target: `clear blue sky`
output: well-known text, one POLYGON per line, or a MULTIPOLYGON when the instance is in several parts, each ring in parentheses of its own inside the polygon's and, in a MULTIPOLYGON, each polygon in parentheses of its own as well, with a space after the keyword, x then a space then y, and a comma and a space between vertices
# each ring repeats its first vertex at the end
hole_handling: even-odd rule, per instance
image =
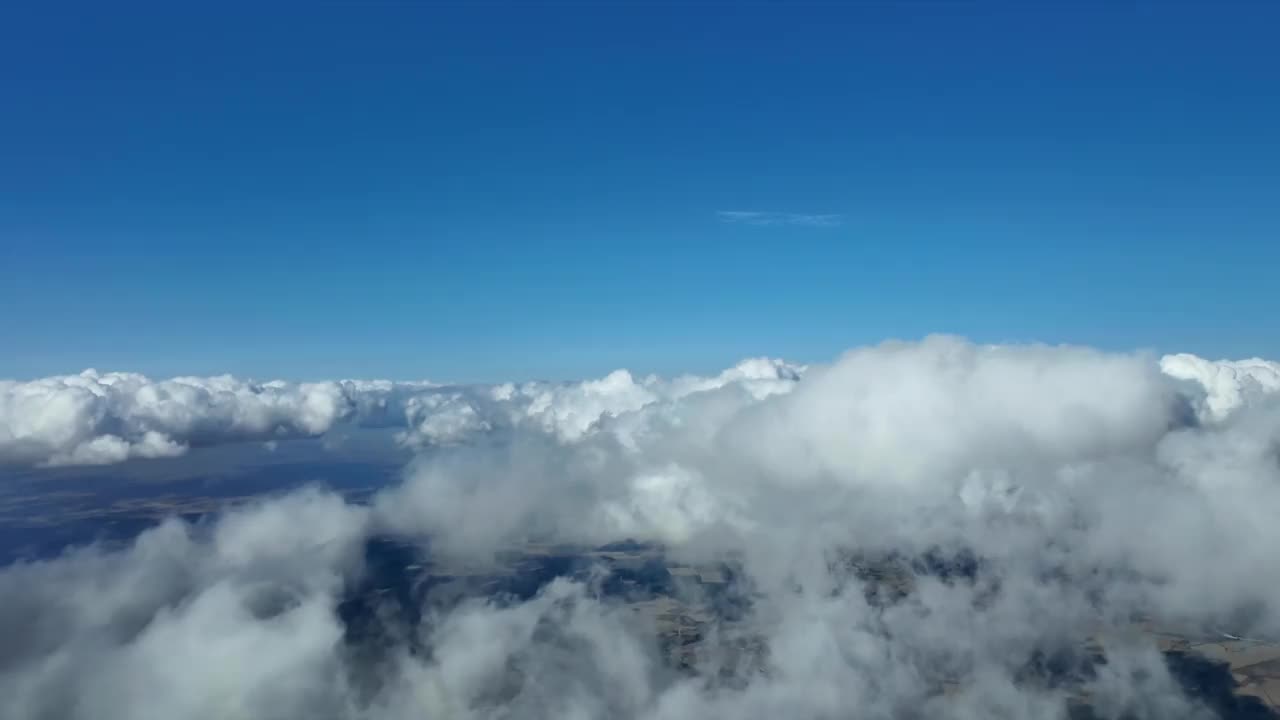
POLYGON ((835 3, 168 3, 8 3, 0 13, 0 377, 28 377, 94 367, 156 374, 233 372, 261 377, 387 376, 463 380, 578 377, 624 365, 638 371, 712 370, 754 353, 821 361, 852 345, 943 330, 985 341, 1030 340, 1191 351, 1212 356, 1280 355, 1280 2, 920 2, 835 3), (720 211, 842 215, 839 224, 727 222, 720 211))

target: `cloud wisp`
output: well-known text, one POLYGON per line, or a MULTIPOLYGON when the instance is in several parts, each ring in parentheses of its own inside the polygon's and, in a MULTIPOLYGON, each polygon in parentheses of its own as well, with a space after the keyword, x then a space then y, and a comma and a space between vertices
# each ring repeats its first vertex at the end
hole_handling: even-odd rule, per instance
POLYGON ((718 219, 725 223, 761 226, 788 226, 818 228, 827 228, 841 226, 844 222, 844 216, 840 214, 822 214, 761 211, 720 211, 716 213, 718 219))
POLYGON ((37 391, 53 393, 45 419, 23 428, 71 428, 22 458, 36 462, 90 441, 104 428, 131 446, 153 431, 172 444, 286 432, 315 433, 336 422, 395 423, 417 453, 400 482, 359 505, 315 488, 261 500, 198 526, 170 519, 122 549, 86 546, 58 558, 0 568, 0 693, 16 718, 287 717, 625 718, 670 720, 699 717, 999 717, 1061 720, 1083 696, 1097 718, 1215 717, 1213 709, 1183 692, 1151 637, 1130 631, 1136 619, 1164 627, 1223 628, 1243 637, 1280 637, 1280 569, 1269 558, 1280 537, 1273 515, 1280 502, 1280 395, 1274 362, 1227 363, 1034 345, 983 346, 950 336, 856 348, 828 365, 803 368, 765 359, 745 362, 715 377, 637 378, 622 372, 582 383, 400 388, 379 383, 321 386, 225 384, 227 394, 191 392, 192 401, 171 408, 135 377, 131 391, 94 405, 66 379, 8 392, 27 398, 37 391), (668 667, 641 614, 600 592, 597 579, 558 579, 528 597, 466 598, 424 608, 380 636, 377 652, 350 639, 350 591, 370 575, 366 543, 384 537, 429 542, 431 562, 450 568, 476 568, 514 547, 593 546, 624 539, 658 543, 681 562, 729 567, 741 605, 711 628, 682 673, 668 667), (900 581, 901 594, 884 596, 884 568, 900 581), (1050 681, 1037 668, 1052 664, 1072 685, 1050 681), (1105 662, 1091 661, 1084 640, 1105 646, 1105 662))

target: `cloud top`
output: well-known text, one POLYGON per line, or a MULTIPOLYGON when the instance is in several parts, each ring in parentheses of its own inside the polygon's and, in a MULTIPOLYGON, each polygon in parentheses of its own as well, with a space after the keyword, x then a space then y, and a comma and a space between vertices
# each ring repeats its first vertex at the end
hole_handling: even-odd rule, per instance
POLYGON ((1161 369, 1169 376, 1197 383, 1204 391, 1201 408, 1202 413, 1212 420, 1221 420, 1242 405, 1253 403, 1270 394, 1280 391, 1280 363, 1256 358, 1238 361, 1211 361, 1186 353, 1164 356, 1160 362, 1161 369))

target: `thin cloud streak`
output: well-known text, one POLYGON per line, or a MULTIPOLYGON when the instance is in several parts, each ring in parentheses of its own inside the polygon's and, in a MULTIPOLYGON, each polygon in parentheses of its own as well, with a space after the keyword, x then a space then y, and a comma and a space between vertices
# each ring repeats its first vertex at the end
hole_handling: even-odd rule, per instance
POLYGON ((834 227, 842 225, 844 221, 844 216, 840 214, 789 213, 764 211, 719 211, 715 214, 721 222, 762 226, 834 227))

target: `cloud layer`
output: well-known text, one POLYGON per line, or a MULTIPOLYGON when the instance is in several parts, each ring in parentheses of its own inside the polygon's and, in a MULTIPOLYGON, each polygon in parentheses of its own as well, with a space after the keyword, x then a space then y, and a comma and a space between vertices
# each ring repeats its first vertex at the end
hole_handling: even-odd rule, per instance
MULTIPOLYGON (((597 430, 600 424, 647 407, 734 384, 757 398, 788 391, 803 374, 805 367, 765 358, 750 359, 714 377, 636 378, 623 369, 602 378, 574 383, 510 383, 487 386, 445 386, 425 381, 345 380, 313 383, 257 382, 226 376, 155 380, 133 373, 86 371, 78 375, 49 377, 27 382, 0 380, 0 464, 71 465, 109 464, 132 458, 178 456, 193 446, 323 435, 343 423, 403 429, 403 442, 412 446, 453 444, 484 433, 521 427, 542 430, 567 443, 597 430)), ((1159 366, 1164 375, 1198 385, 1204 391, 1183 393, 1203 420, 1215 421, 1280 389, 1280 363, 1261 360, 1211 361, 1185 353, 1160 358, 1159 366)), ((1095 389, 1125 393, 1138 387, 1117 379, 1115 388, 1103 388, 1111 374, 1101 367, 1095 389)), ((982 379, 994 393, 1009 392, 1003 380, 982 379)), ((895 392, 924 391, 928 388, 898 388, 895 392)), ((930 423, 942 416, 928 413, 930 423)))
POLYGON ((16 718, 254 717, 407 718, 955 717, 1064 718, 1072 698, 1086 692, 1099 718, 1213 717, 1179 688, 1149 636, 1129 631, 1135 619, 1183 628, 1226 628, 1237 634, 1280 636, 1280 571, 1269 555, 1280 539, 1280 396, 1275 363, 1106 353, 1085 348, 977 345, 950 336, 854 349, 829 365, 801 368, 770 360, 750 360, 716 377, 636 378, 622 371, 584 383, 446 387, 384 383, 252 384, 225 378, 152 382, 134 375, 88 375, 5 385, 3 444, 10 462, 84 461, 100 437, 115 437, 127 450, 322 433, 341 422, 398 425, 405 443, 421 448, 400 482, 360 506, 315 489, 265 500, 202 526, 166 521, 121 551, 84 547, 57 559, 0 569, 1 694, 16 718), (361 550, 369 537, 387 536, 428 541, 434 558, 462 567, 528 542, 594 544, 627 538, 661 542, 674 559, 731 564, 736 588, 751 601, 743 617, 716 625, 690 676, 667 668, 643 620, 584 581, 559 580, 523 602, 471 599, 426 613, 371 661, 348 642, 338 608, 346 591, 367 575, 361 550), (876 559, 900 568, 911 591, 895 602, 876 601, 862 566, 876 559), (1049 661, 1078 671, 1075 690, 1047 681, 1033 669, 1049 661), (1107 663, 1084 668, 1080 649, 1086 637, 1105 645, 1107 663))
POLYGON ((570 441, 589 431, 599 420, 637 409, 652 402, 735 382, 764 389, 796 380, 804 369, 769 359, 748 360, 715 378, 685 377, 667 381, 652 377, 637 381, 624 369, 597 380, 559 384, 537 382, 488 386, 445 387, 425 381, 347 380, 314 383, 256 382, 230 377, 182 377, 156 381, 135 373, 100 373, 90 369, 78 375, 50 377, 27 382, 0 381, 0 464, 88 465, 116 463, 131 458, 179 456, 193 446, 323 435, 342 423, 405 428, 404 440, 411 445, 449 444, 482 432, 528 425, 570 441))

